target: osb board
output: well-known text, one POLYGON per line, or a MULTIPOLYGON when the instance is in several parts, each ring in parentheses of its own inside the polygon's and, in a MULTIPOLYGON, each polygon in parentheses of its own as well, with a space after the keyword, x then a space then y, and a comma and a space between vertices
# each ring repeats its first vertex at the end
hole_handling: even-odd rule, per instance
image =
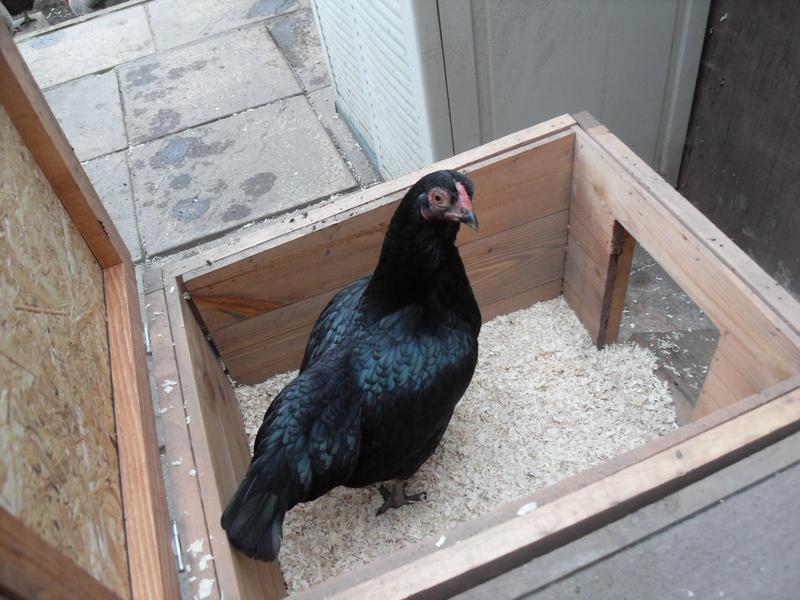
POLYGON ((0 323, 0 376, 4 384, 0 393, 0 503, 101 582, 124 597, 130 597, 112 399, 102 271, 25 146, 4 109, 0 108, 0 263, 0 323))

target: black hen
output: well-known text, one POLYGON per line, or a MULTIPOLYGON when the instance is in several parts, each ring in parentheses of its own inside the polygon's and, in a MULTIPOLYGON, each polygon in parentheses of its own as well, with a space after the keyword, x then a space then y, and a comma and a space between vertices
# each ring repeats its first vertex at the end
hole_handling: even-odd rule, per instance
POLYGON ((273 561, 278 555, 285 512, 299 502, 314 500, 338 485, 357 487, 395 479, 394 490, 382 489, 386 501, 378 512, 418 499, 422 495, 405 496, 404 483, 434 451, 442 437, 456 405, 467 388, 476 366, 481 316, 454 241, 461 223, 478 227, 472 207, 473 186, 470 180, 456 171, 439 171, 425 176, 409 190, 392 218, 374 275, 359 280, 340 291, 321 314, 312 331, 298 377, 282 390, 268 409, 254 444, 254 455, 247 474, 221 517, 231 543, 250 557, 273 561))

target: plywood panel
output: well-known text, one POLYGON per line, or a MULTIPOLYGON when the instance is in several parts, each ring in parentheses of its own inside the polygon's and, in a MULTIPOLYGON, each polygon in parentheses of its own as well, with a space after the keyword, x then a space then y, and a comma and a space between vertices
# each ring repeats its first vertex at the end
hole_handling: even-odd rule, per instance
POLYGON ((4 324, 0 340, 0 371, 3 383, 0 410, 0 504, 111 589, 126 598, 130 595, 117 454, 104 300, 102 270, 27 149, 5 110, 0 108, 0 259, 0 321, 4 324))

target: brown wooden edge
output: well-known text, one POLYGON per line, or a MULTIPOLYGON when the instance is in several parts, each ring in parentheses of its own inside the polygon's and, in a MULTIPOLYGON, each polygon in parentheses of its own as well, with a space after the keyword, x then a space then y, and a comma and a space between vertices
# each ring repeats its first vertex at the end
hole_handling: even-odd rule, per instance
POLYGON ((597 479, 528 512, 514 515, 507 520, 457 543, 447 542, 442 548, 353 586, 331 593, 321 586, 296 596, 300 598, 330 597, 335 598, 444 598, 464 590, 578 538, 708 475, 800 429, 800 381, 795 377, 791 382, 785 382, 757 398, 747 399, 749 410, 712 427, 704 427, 698 432, 604 477, 597 479))
MULTIPOLYGON (((231 547, 220 524, 220 516, 228 498, 221 488, 223 475, 215 472, 214 465, 221 462, 228 465, 229 471, 225 473, 225 478, 235 477, 238 483, 251 459, 237 405, 206 400, 206 406, 202 405, 201 394, 210 391, 212 396, 226 388, 232 395, 232 389, 215 354, 213 368, 206 368, 205 359, 212 351, 188 302, 183 296, 183 284, 181 278, 164 273, 164 292, 180 386, 186 413, 192 451, 197 471, 198 489, 192 488, 175 490, 176 501, 194 501, 188 498, 177 499, 177 495, 198 494, 209 536, 209 549, 214 558, 216 588, 226 596, 244 600, 275 600, 286 595, 279 564, 251 560, 231 547), (225 431, 221 447, 215 446, 209 435, 210 430, 225 431), (208 410, 216 411, 217 418, 208 423, 208 410)), ((169 438, 164 441, 168 446, 175 439, 169 438)))
POLYGON ((144 347, 143 330, 134 269, 130 261, 104 269, 110 354, 125 526, 132 595, 134 599, 167 598, 180 598, 175 560, 171 547, 171 530, 154 419, 149 377, 144 347))
POLYGON ((119 596, 104 586, 82 568, 50 544, 16 517, 0 507, 0 552, 0 595, 14 599, 49 598, 83 598, 87 600, 113 599, 121 600, 119 596))
MULTIPOLYGON (((201 580, 211 578, 217 580, 217 561, 204 559, 208 555, 215 555, 210 539, 199 489, 200 479, 207 476, 198 466, 194 454, 184 398, 180 382, 182 377, 178 370, 165 295, 160 269, 155 268, 144 273, 145 302, 152 354, 152 370, 155 378, 160 428, 164 445, 164 464, 168 474, 174 518, 181 546, 184 569, 187 573, 184 589, 191 599, 199 595, 201 580), (198 543, 203 544, 203 552, 191 552, 188 548, 196 548, 198 543)), ((213 587, 207 600, 220 600, 219 585, 213 587)))
POLYGON ((610 216, 619 221, 633 233, 682 287, 689 293, 720 329, 720 342, 693 417, 698 418, 779 381, 800 372, 800 305, 727 237, 602 125, 593 125, 586 131, 577 127, 575 179, 580 187, 592 186, 595 198, 590 209, 599 220, 610 216), (667 242, 680 243, 682 238, 685 251, 672 253, 667 242), (610 176, 596 178, 602 172, 607 172, 610 176))
MULTIPOLYGON (((126 540, 133 599, 180 598, 176 567, 171 551, 171 535, 157 442, 134 270, 128 250, 87 176, 17 48, 11 34, 4 25, 0 25, 0 100, 37 163, 103 270, 105 286, 108 328, 126 540)), ((59 587, 49 590, 58 598, 59 587)), ((0 544, 6 550, 3 537, 0 544)), ((49 547, 38 552, 49 552, 49 547)))
POLYGON ((704 432, 741 416, 776 398, 786 394, 800 387, 800 375, 717 411, 701 419, 694 421, 627 452, 537 491, 533 494, 513 500, 487 514, 400 550, 310 589, 306 594, 292 594, 300 598, 329 597, 435 552, 440 548, 435 545, 443 533, 446 537, 445 548, 457 544, 477 534, 515 518, 519 509, 532 503, 543 506, 565 496, 686 442, 704 432))
POLYGON ((800 303, 770 276, 748 255, 730 240, 707 218, 694 208, 691 215, 679 207, 687 200, 662 177, 640 159, 618 138, 589 114, 585 112, 574 116, 586 135, 593 140, 646 191, 659 200, 662 206, 672 214, 673 218, 695 232, 699 242, 709 248, 730 271, 749 283, 750 290, 784 320, 795 333, 800 334, 800 303))
POLYGON ((3 24, 0 28, 0 101, 7 111, 28 148, 94 255, 103 268, 131 260, 129 252, 76 156, 74 152, 16 46, 11 34, 3 24))

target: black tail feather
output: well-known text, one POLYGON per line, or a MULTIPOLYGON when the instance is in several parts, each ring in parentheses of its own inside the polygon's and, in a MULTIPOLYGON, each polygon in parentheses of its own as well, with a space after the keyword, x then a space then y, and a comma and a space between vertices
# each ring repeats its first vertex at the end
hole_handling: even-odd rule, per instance
POLYGON ((281 543, 282 527, 287 507, 286 499, 283 493, 268 489, 256 489, 256 481, 252 479, 245 479, 231 499, 222 515, 221 524, 226 531, 231 544, 249 557, 270 562, 277 558, 281 543))

